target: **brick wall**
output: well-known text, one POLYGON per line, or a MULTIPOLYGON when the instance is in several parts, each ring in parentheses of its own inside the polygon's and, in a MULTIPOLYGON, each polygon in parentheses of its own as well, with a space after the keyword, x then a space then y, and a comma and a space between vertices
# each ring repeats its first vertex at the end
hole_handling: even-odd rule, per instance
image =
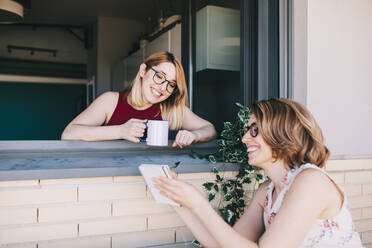
POLYGON ((348 198, 348 205, 353 217, 357 231, 360 233, 363 244, 368 248, 372 248, 372 159, 356 159, 352 160, 332 160, 328 162, 326 168, 335 181, 339 184, 346 194, 348 198))
MULTIPOLYGON (((0 247, 35 248, 55 248, 59 247, 80 248, 103 248, 130 247, 171 244, 172 248, 177 244, 187 243, 192 240, 192 235, 171 208, 166 205, 156 204, 151 200, 151 196, 141 176, 130 176, 126 177, 110 177, 67 179, 15 181, 0 181, 0 247)), ((372 248, 372 159, 367 160, 333 160, 328 163, 327 169, 335 180, 344 190, 348 196, 351 210, 357 229, 361 234, 362 239, 367 248, 372 248)), ((179 177, 199 187, 203 182, 213 180, 213 173, 195 173, 193 174, 183 174, 179 177)), ((224 176, 231 177, 233 172, 226 172, 224 176)))

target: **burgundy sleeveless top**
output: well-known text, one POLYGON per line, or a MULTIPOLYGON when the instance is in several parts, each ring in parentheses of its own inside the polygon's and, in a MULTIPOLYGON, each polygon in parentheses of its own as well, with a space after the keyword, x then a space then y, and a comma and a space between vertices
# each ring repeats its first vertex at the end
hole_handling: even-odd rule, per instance
POLYGON ((139 119, 156 120, 162 120, 160 105, 161 104, 156 104, 146 109, 142 110, 138 110, 134 109, 131 105, 128 104, 126 94, 125 96, 124 92, 120 92, 117 105, 108 123, 107 124, 108 126, 115 125, 120 125, 125 123, 129 120, 133 118, 139 119))

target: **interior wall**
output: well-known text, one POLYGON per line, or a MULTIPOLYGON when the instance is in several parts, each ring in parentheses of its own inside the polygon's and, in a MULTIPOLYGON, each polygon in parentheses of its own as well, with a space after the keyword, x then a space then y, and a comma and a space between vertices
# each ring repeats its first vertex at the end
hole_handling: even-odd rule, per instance
MULTIPOLYGON (((59 28, 41 27, 34 29, 30 26, 0 25, 0 57, 5 58, 28 60, 36 60, 56 62, 63 62, 84 64, 87 63, 87 52, 84 46, 84 43, 79 40, 68 31, 65 29, 59 28), (32 47, 58 50, 56 57, 55 57, 50 53, 40 52, 36 52, 31 56, 30 51, 20 50, 13 50, 9 54, 7 47, 8 45, 19 46, 32 47)), ((75 30, 78 34, 80 30, 75 30)))
POLYGON ((97 40, 97 68, 98 68, 96 80, 97 96, 112 89, 111 84, 111 67, 120 60, 127 56, 128 52, 132 50, 133 43, 138 42, 140 37, 145 31, 145 22, 141 22, 133 20, 101 16, 98 17, 97 40))
POLYGON ((372 118, 372 99, 370 95, 372 91, 372 69, 371 65, 372 51, 372 0, 310 0, 308 4, 307 34, 308 56, 307 64, 308 74, 308 81, 307 104, 323 130, 327 144, 331 151, 332 155, 355 156, 366 155, 372 155, 372 148, 371 144, 372 136, 371 128, 372 118))

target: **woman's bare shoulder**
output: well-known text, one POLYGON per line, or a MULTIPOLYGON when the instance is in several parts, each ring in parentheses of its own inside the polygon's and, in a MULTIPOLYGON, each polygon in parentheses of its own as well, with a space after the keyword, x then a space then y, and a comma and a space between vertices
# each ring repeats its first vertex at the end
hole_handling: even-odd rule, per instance
POLYGON ((109 107, 116 106, 119 97, 119 93, 117 92, 109 91, 100 95, 93 103, 98 104, 102 106, 109 107))

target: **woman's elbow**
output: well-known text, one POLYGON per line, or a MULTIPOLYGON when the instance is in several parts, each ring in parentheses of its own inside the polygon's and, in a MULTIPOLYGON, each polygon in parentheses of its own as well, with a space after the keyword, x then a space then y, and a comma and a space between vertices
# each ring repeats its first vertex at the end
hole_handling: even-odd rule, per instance
POLYGON ((67 126, 64 130, 61 136, 61 140, 73 140, 74 138, 71 131, 71 127, 69 126, 67 126))

